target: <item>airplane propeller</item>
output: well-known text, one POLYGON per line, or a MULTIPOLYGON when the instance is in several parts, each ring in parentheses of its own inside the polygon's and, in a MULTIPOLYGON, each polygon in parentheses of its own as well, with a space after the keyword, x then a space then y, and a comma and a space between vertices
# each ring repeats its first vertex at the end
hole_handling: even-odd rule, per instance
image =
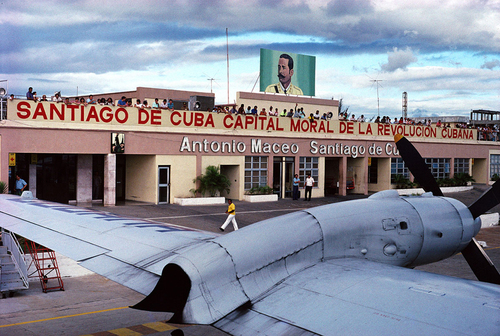
POLYGON ((408 139, 397 133, 394 138, 401 157, 410 171, 426 192, 432 192, 434 196, 443 196, 443 194, 430 170, 429 170, 425 161, 420 154, 408 139))
POLYGON ((491 188, 481 195, 479 199, 478 199, 472 204, 468 207, 472 214, 474 218, 476 218, 490 209, 500 203, 500 185, 499 181, 495 182, 491 188))
MULTIPOLYGON (((444 196, 427 165, 422 157, 410 141, 400 134, 393 136, 398 150, 406 165, 415 178, 426 192, 432 192, 434 196, 444 196)), ((478 280, 495 284, 500 284, 500 274, 482 247, 478 243, 474 237, 466 248, 461 252, 478 280)), ((496 181, 495 184, 472 204, 468 208, 475 219, 493 207, 500 203, 500 181, 496 181)))

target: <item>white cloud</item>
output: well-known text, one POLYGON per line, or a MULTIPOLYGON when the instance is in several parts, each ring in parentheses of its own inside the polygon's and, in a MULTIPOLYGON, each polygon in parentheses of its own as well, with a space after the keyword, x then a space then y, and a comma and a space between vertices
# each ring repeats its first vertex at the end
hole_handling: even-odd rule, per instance
POLYGON ((408 65, 417 61, 417 59, 414 55, 412 49, 407 47, 405 50, 399 50, 395 47, 392 52, 388 52, 388 62, 384 64, 381 64, 381 70, 385 72, 393 72, 399 69, 406 71, 408 65))
MULTIPOLYGON (((40 89, 74 91, 79 84, 81 92, 103 92, 131 90, 138 86, 162 87, 211 91, 206 77, 194 78, 198 73, 225 73, 225 27, 229 27, 230 37, 231 79, 230 96, 232 101, 236 91, 251 91, 259 70, 258 49, 269 45, 280 49, 289 47, 291 52, 309 54, 325 60, 317 70, 317 97, 330 98, 343 92, 347 104, 369 112, 376 108, 376 94, 367 76, 359 74, 362 68, 374 78, 382 79, 381 107, 400 114, 401 91, 408 91, 413 99, 419 94, 421 107, 429 111, 459 105, 468 111, 483 99, 486 105, 500 109, 491 97, 498 101, 499 84, 500 12, 498 1, 424 0, 410 3, 392 0, 356 0, 347 7, 343 1, 295 0, 270 1, 260 0, 174 0, 170 1, 154 0, 116 2, 96 0, 43 0, 32 2, 4 0, 0 3, 0 23, 8 39, 0 53, 0 79, 8 78, 11 90, 17 88, 16 94, 23 93, 32 84, 40 89), (442 63, 430 60, 429 55, 442 58, 442 63), (374 69, 381 69, 385 73, 373 75, 374 69), (340 57, 343 62, 343 69, 336 62, 340 57), (467 95, 454 95, 459 91, 467 91, 467 95), (482 63, 477 54, 486 56, 482 63), (451 68, 431 66, 438 64, 451 68)), ((217 101, 227 101, 225 76, 218 75, 223 83, 222 88, 214 86, 217 101)))

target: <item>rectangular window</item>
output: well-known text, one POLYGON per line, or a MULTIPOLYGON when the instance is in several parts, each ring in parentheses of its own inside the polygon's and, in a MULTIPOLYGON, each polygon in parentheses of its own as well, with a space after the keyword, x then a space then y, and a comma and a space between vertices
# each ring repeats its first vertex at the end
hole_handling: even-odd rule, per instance
POLYGON ((404 160, 401 158, 391 158, 391 182, 394 183, 396 179, 396 175, 401 175, 408 179, 409 179, 410 175, 409 171, 405 164, 404 160))
POLYGON ((317 187, 318 179, 318 171, 319 173, 318 164, 319 160, 318 157, 300 157, 299 162, 299 176, 301 183, 300 181, 299 187, 303 187, 305 182, 305 180, 310 173, 311 176, 315 182, 315 187, 317 187))
POLYGON ((427 165, 431 171, 435 179, 440 179, 449 178, 450 176, 450 159, 448 158, 426 158, 425 161, 427 165))
POLYGON ((469 165, 470 159, 466 158, 455 158, 454 161, 454 174, 465 173, 469 174, 469 165))
POLYGON ((490 157, 490 178, 494 175, 500 176, 500 155, 498 154, 491 154, 490 157))
POLYGON ((249 190, 252 188, 256 188, 260 186, 264 186, 267 185, 267 174, 268 168, 267 164, 268 158, 265 156, 245 156, 245 176, 244 189, 249 190))

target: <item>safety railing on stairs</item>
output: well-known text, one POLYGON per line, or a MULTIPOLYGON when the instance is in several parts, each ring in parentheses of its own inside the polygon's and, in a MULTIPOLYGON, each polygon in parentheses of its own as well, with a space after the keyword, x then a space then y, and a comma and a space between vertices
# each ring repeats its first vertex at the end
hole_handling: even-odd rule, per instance
POLYGON ((2 228, 1 230, 2 238, 2 244, 7 247, 7 250, 11 253, 12 259, 23 283, 26 289, 29 287, 27 266, 25 260, 25 256, 23 251, 16 237, 10 232, 6 231, 2 228))

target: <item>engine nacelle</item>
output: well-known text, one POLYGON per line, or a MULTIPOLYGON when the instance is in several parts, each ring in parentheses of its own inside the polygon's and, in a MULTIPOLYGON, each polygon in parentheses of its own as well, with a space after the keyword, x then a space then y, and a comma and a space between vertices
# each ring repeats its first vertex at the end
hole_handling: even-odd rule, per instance
POLYGON ((151 294, 134 308, 175 312, 173 321, 188 323, 211 324, 246 303, 256 301, 262 295, 291 275, 327 259, 354 257, 400 266, 411 267, 441 260, 462 250, 479 231, 480 221, 474 220, 466 206, 453 199, 433 196, 429 194, 415 197, 399 197, 396 191, 389 190, 377 193, 364 200, 336 203, 293 213, 260 222, 231 233, 204 242, 177 252, 179 256, 174 259, 165 267, 161 279, 151 294))

